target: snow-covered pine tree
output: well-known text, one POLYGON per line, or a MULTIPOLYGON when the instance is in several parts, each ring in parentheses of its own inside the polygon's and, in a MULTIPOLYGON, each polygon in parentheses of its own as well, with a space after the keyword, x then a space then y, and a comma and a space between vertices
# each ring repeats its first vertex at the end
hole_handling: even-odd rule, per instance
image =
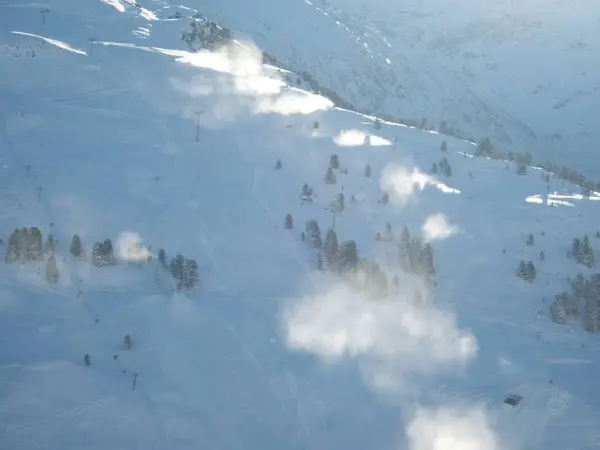
POLYGON ((19 258, 19 251, 18 247, 19 243, 18 240, 19 230, 15 229, 11 234, 9 238, 8 246, 5 255, 5 263, 10 264, 17 262, 19 258))
POLYGON ((600 331, 600 274, 595 274, 592 277, 591 285, 592 284, 591 292, 585 304, 584 311, 584 325, 587 332, 596 333, 600 331))
POLYGON ((37 227, 30 227, 28 234, 28 242, 27 259, 32 260, 37 260, 43 258, 42 251, 42 235, 40 229, 37 227))
POLYGON ((578 259, 578 254, 579 256, 581 246, 581 242, 579 238, 574 238, 572 243, 571 252, 571 256, 576 259, 578 259))
POLYGON ((337 264, 336 264, 338 273, 343 274, 355 273, 358 263, 358 253, 356 243, 354 240, 343 241, 339 246, 337 256, 336 255, 337 264))
POLYGON ((177 254, 171 261, 169 267, 172 275, 174 279, 178 281, 182 281, 184 277, 184 267, 185 259, 182 254, 177 254))
POLYGON ((324 180, 325 184, 335 184, 336 182, 336 178, 331 167, 329 167, 326 172, 326 174, 324 180))
POLYGON ((445 140, 443 140, 440 145, 440 148, 441 152, 447 152, 447 144, 445 140))
POLYGON ((394 234, 390 223, 387 223, 382 233, 381 234, 381 240, 388 242, 393 240, 394 238, 394 234))
POLYGON ((47 257, 54 254, 55 248, 53 235, 49 234, 46 240, 44 248, 44 253, 47 257))
POLYGON ((405 225, 401 232, 398 247, 398 262, 401 269, 405 272, 410 272, 411 268, 410 261, 410 234, 408 229, 405 225))
POLYGON ((594 266, 595 260, 594 256, 593 251, 589 243, 589 239, 587 235, 585 235, 579 248, 579 252, 577 258, 578 262, 590 268, 594 266))
POLYGON ((56 284, 59 279, 59 272, 57 267, 55 258, 54 254, 50 254, 47 260, 45 269, 46 277, 47 282, 51 284, 56 284))
POLYGON ((482 138, 478 141, 476 145, 475 154, 476 156, 480 156, 491 155, 493 152, 493 146, 488 136, 482 138))
POLYGON ((197 272, 198 266, 195 260, 191 259, 186 259, 184 266, 184 287, 187 289, 191 289, 195 287, 198 281, 198 276, 197 272))
POLYGON ((566 322, 566 312, 561 300, 558 295, 551 306, 550 310, 552 321, 556 322, 554 323, 565 324, 566 322))
POLYGON ((431 245, 427 242, 422 248, 419 254, 419 265, 423 273, 429 276, 434 276, 436 273, 434 265, 433 256, 433 251, 431 245))
POLYGON ((78 234, 74 234, 72 238, 70 249, 71 254, 76 257, 79 258, 83 256, 83 252, 81 240, 79 235, 78 234))
POLYGON ((530 282, 534 281, 536 277, 536 273, 537 273, 534 265, 532 261, 528 261, 526 265, 526 281, 530 282))
POLYGON ((365 177, 370 178, 371 178, 371 167, 368 163, 365 167, 365 177))
POLYGON ((330 158, 330 160, 329 165, 331 169, 338 169, 340 168, 340 164, 338 155, 336 154, 332 154, 330 158))
POLYGON ((305 229, 306 229, 306 238, 309 244, 310 245, 315 248, 320 248, 322 244, 320 229, 316 220, 312 219, 312 220, 307 221, 305 229))
POLYGON ((319 268, 322 270, 334 270, 336 266, 336 260, 338 249, 338 245, 337 236, 334 230, 330 228, 327 233, 323 244, 321 247, 319 254, 319 268))
POLYGON ((130 350, 132 346, 131 339, 129 334, 126 334, 124 338, 124 343, 123 345, 125 350, 130 350))
POLYGON ((519 266, 517 270, 517 276, 518 276, 523 279, 526 279, 527 274, 526 273, 526 268, 525 261, 523 260, 521 260, 519 264, 519 266))
POLYGON ((114 252, 112 242, 110 239, 105 239, 101 246, 102 254, 105 264, 110 265, 115 265, 116 263, 116 259, 114 255, 114 252))
POLYGON ((286 214, 284 221, 284 228, 287 229, 292 229, 293 227, 293 219, 291 215, 292 214, 286 214))
POLYGON ((344 211, 345 207, 345 198, 343 193, 338 193, 335 198, 331 205, 332 210, 337 214, 341 214, 344 211))
POLYGON ((399 279, 397 275, 394 275, 391 282, 392 286, 392 290, 394 294, 398 293, 399 289, 399 279))

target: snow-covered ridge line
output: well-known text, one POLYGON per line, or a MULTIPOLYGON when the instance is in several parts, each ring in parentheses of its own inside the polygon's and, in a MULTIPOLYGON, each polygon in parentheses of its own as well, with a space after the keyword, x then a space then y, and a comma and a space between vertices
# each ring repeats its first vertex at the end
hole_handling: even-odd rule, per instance
POLYGON ((49 38, 35 34, 31 33, 16 31, 11 31, 12 34, 33 37, 41 40, 69 52, 81 55, 87 56, 87 52, 83 50, 76 49, 71 46, 65 42, 49 38))

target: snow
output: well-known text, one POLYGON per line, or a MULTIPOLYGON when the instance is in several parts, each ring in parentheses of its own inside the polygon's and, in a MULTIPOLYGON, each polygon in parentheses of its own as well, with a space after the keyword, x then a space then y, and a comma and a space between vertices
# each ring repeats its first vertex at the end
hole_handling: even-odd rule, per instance
POLYGON ((519 2, 466 0, 457 1, 437 0, 395 2, 387 0, 317 0, 313 2, 261 0, 241 4, 234 0, 224 0, 217 2, 203 2, 197 6, 210 18, 234 30, 239 30, 253 38, 261 48, 298 72, 306 70, 322 85, 331 88, 353 104, 379 113, 384 112, 419 122, 424 118, 437 128, 443 121, 475 139, 488 135, 502 147, 519 151, 525 147, 539 160, 549 159, 572 166, 588 176, 599 177, 593 150, 600 144, 600 135, 595 131, 595 119, 598 115, 598 83, 593 74, 599 72, 598 59, 591 56, 598 53, 598 2, 591 0, 556 0, 549 8, 545 0, 524 0, 519 2))
POLYGON ((34 37, 42 40, 57 47, 67 51, 73 53, 81 55, 88 55, 85 51, 73 48, 68 44, 64 42, 37 35, 35 34, 16 31, 12 31, 13 34, 34 37))
MULTIPOLYGON (((600 402, 595 383, 600 366, 600 341, 573 320, 562 326, 549 321, 550 298, 567 288, 566 276, 594 273, 565 257, 574 236, 594 235, 598 225, 598 195, 581 196, 577 187, 552 177, 548 184, 533 167, 520 177, 512 164, 472 156, 473 144, 385 121, 375 130, 373 117, 335 108, 326 98, 284 84, 285 71, 259 63, 260 52, 248 41, 219 52, 188 52, 180 40, 179 22, 160 19, 172 13, 160 2, 143 3, 152 16, 125 2, 52 2, 44 26, 36 8, 15 8, 5 3, 0 18, 0 223, 4 245, 14 227, 35 226, 55 237, 60 280, 55 286, 45 283, 43 261, 0 267, 0 447, 24 449, 181 449, 218 448, 282 449, 537 450, 595 449, 600 439, 600 402), (399 276, 400 291, 383 299, 352 288, 333 275, 317 271, 317 255, 299 239, 307 220, 316 219, 324 232, 333 224, 329 204, 340 191, 345 195, 346 209, 335 217, 338 240, 355 239, 360 256, 377 260, 389 277, 399 276), (404 225, 432 243, 437 274, 435 287, 399 270, 395 242, 376 242, 374 236, 389 222, 397 238, 404 225), (194 292, 175 292, 173 278, 156 263, 158 248, 196 260, 201 283, 194 292), (94 267, 69 255, 72 234, 79 234, 89 255, 93 242, 111 237, 121 262, 114 267, 94 267), (536 261, 537 279, 528 284, 514 274, 521 259, 536 261), (330 155, 337 154, 346 174, 336 170, 337 185, 323 184, 330 155), (444 156, 453 168, 450 178, 428 170, 444 156), (315 189, 313 202, 301 202, 300 189, 305 182, 315 189), (502 402, 510 393, 524 396, 515 409, 502 402), (142 47, 134 33, 141 26, 149 31, 142 47), (282 223, 286 214, 292 214, 295 228, 286 231, 282 223), (92 52, 86 55, 91 31, 97 37, 92 52), (131 335, 132 349, 123 349, 124 335, 131 335), (378 203, 384 190, 391 196, 388 204, 378 203), (524 245, 529 233, 535 235, 535 246, 524 245), (448 142, 448 153, 439 152, 442 138, 448 142), (366 164, 372 167, 372 178, 363 176, 366 164), (91 366, 84 366, 84 354, 90 354, 91 366)), ((299 24, 279 21, 292 32, 299 24)))

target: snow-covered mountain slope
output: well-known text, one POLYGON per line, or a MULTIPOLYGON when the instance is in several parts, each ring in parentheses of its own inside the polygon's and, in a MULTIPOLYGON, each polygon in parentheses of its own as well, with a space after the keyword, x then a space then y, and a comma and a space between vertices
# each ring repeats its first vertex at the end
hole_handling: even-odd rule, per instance
POLYGON ((378 113, 386 113, 439 129, 441 124, 477 139, 487 134, 504 147, 516 150, 527 148, 540 159, 549 158, 575 167, 589 176, 599 176, 594 154, 600 143, 595 124, 599 105, 598 58, 598 3, 592 0, 554 1, 529 0, 520 2, 490 1, 453 1, 439 0, 398 2, 351 0, 301 0, 238 2, 226 0, 218 2, 196 1, 196 7, 224 25, 248 34, 264 49, 296 70, 309 72, 322 84, 357 106, 378 113))
POLYGON ((448 152, 440 152, 441 136, 385 122, 377 131, 370 117, 334 108, 322 97, 283 84, 285 73, 257 64, 261 54, 245 43, 219 53, 189 53, 180 39, 178 20, 169 19, 167 4, 151 3, 140 9, 118 1, 55 2, 50 3, 43 19, 39 4, 0 3, 0 219, 4 252, 14 228, 32 225, 55 237, 59 283, 47 284, 42 260, 0 267, 0 447, 10 449, 189 449, 206 448, 483 450, 598 448, 600 400, 595 390, 600 342, 573 317, 565 324, 552 323, 548 309, 555 294, 568 289, 567 276, 595 273, 566 257, 574 236, 593 235, 598 227, 598 194, 583 199, 578 188, 533 168, 519 176, 512 164, 471 156, 473 145, 447 137, 448 152), (339 241, 355 240, 360 257, 377 260, 391 283, 388 295, 377 297, 317 268, 317 252, 299 238, 306 222, 315 218, 324 233, 333 223, 330 201, 343 192, 346 208, 334 218, 339 241), (179 253, 197 261, 200 283, 193 292, 175 292, 171 275, 154 260, 141 265, 128 263, 125 249, 139 239, 154 252, 163 247, 169 259, 179 253), (434 287, 399 269, 397 246, 403 225, 432 244, 437 275, 434 287), (121 260, 115 267, 97 267, 71 257, 68 244, 76 232, 90 254, 94 242, 110 237, 121 260), (520 260, 535 261, 537 278, 530 284, 514 275, 520 260), (332 153, 339 156, 336 185, 323 182, 332 153), (453 174, 429 174, 429 168, 445 157, 453 174), (374 240, 389 222, 396 238, 391 242, 374 240), (524 396, 515 409, 502 402, 509 393, 524 396), (302 184, 313 186, 313 202, 301 201, 302 184), (132 349, 123 350, 124 335, 131 335, 132 349), (287 213, 293 217, 293 229, 283 228, 287 213), (399 277, 399 292, 391 290, 393 276, 399 277), (529 233, 535 236, 534 246, 525 245, 529 233), (389 204, 381 203, 382 193, 389 192, 389 204))

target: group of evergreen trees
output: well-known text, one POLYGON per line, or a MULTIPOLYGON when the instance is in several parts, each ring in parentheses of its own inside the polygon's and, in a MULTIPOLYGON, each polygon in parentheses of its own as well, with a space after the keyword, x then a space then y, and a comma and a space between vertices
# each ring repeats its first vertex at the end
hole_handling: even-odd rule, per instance
MULTIPOLYGON (((10 264, 36 260, 46 259, 45 273, 47 281, 52 284, 57 283, 60 276, 55 259, 55 242, 53 236, 49 234, 42 248, 42 232, 36 227, 29 228, 15 229, 10 235, 5 257, 5 262, 10 264)), ((171 262, 169 267, 174 277, 178 282, 178 289, 190 289, 198 283, 197 264, 193 259, 186 259, 181 255, 177 255, 171 262)), ((93 247, 91 263, 97 266, 116 265, 117 263, 111 239, 96 242, 93 247)), ((79 235, 75 234, 72 239, 70 247, 71 254, 78 258, 85 258, 85 250, 79 235)), ((166 267, 166 258, 164 250, 160 248, 158 257, 159 263, 166 267)), ((292 215, 288 215, 290 220, 292 215)))
POLYGON ((309 186, 309 185, 305 183, 302 187, 302 188, 300 196, 303 202, 305 202, 303 201, 312 202, 312 198, 314 194, 313 188, 309 186))
MULTIPOLYGON (((362 289, 367 289, 377 295, 383 295, 387 294, 388 285, 387 276, 376 261, 363 259, 359 259, 357 246, 355 240, 350 240, 344 241, 338 244, 338 240, 335 230, 329 229, 323 243, 319 249, 318 258, 318 266, 320 270, 330 271, 340 276, 353 283, 362 289)), ((397 276, 395 286, 397 290, 398 281, 397 276)), ((311 229, 315 227, 312 224, 311 229)))
POLYGON ((440 173, 446 176, 451 176, 452 174, 452 170, 450 165, 446 157, 442 157, 440 161, 439 160, 439 165, 434 163, 431 169, 431 173, 434 174, 440 173))
POLYGON ((433 249, 429 243, 423 244, 422 240, 417 236, 411 238, 408 228, 404 226, 401 232, 398 247, 398 260, 400 268, 405 272, 420 276, 424 276, 432 280, 436 273, 434 264, 433 249))
MULTIPOLYGON (((22 263, 26 261, 37 260, 42 259, 42 234, 38 227, 31 227, 29 228, 15 229, 11 234, 9 238, 8 245, 5 255, 5 261, 10 264, 19 262, 22 263)), ((50 244, 46 243, 46 247, 49 251, 53 250, 53 239, 50 244), (48 244, 52 246, 51 248, 48 248, 48 244)))
POLYGON ((114 253, 112 242, 110 239, 106 239, 102 242, 98 241, 94 243, 92 251, 92 262, 95 266, 99 266, 114 265, 117 263, 114 253))
POLYGON ((53 284, 57 283, 60 276, 54 254, 54 240, 52 234, 49 234, 42 249, 42 234, 39 228, 34 227, 29 228, 15 229, 9 237, 7 249, 5 255, 5 262, 9 264, 19 263, 21 264, 30 261, 46 259, 45 270, 46 279, 48 283, 53 284))
POLYGON ((517 271, 517 275, 524 280, 531 283, 535 280, 536 276, 536 269, 532 261, 525 262, 524 260, 521 260, 518 267, 517 271))
POLYGON ((394 237, 394 234, 390 223, 387 223, 383 231, 381 232, 377 232, 374 240, 388 242, 393 241, 394 237))
MULTIPOLYGON (((181 39, 186 42, 192 51, 196 51, 200 48, 214 49, 232 42, 233 34, 229 29, 218 25, 198 12, 194 17, 189 30, 183 31, 181 39)), ((494 147, 489 137, 483 137, 476 143, 475 156, 486 156, 496 159, 513 161, 517 163, 517 173, 523 173, 532 162, 531 154, 511 151, 505 152, 494 147)), ((428 124, 426 118, 416 119, 395 117, 389 113, 379 112, 381 119, 416 127, 426 130, 436 130, 442 134, 468 140, 473 142, 474 138, 442 120, 437 127, 433 124, 428 124)), ((563 165, 556 164, 549 161, 539 162, 538 166, 547 170, 562 179, 570 181, 582 187, 583 193, 588 195, 592 190, 600 192, 600 181, 587 180, 584 175, 563 165)), ((320 85, 316 79, 306 70, 298 74, 298 85, 303 79, 313 92, 321 95, 331 100, 337 106, 364 114, 375 114, 367 108, 360 108, 343 98, 336 92, 329 88, 320 85)), ((263 62, 284 68, 285 64, 263 51, 263 62)), ((439 145, 442 152, 447 151, 447 144, 445 140, 439 145)), ((381 127, 381 121, 377 118, 374 122, 376 127, 381 127)), ((314 128, 318 128, 318 122, 314 122, 314 128)))
POLYGON ((171 273, 173 277, 177 282, 177 290, 191 289, 196 285, 199 280, 197 271, 198 267, 196 262, 192 259, 186 259, 183 255, 179 254, 171 260, 169 267, 171 273))
POLYGON ((201 14, 197 12, 193 17, 189 30, 183 30, 181 40, 185 42, 194 53, 199 49, 204 48, 213 50, 231 43, 233 38, 231 31, 226 28, 221 27, 201 14))
POLYGON ((583 311, 582 321, 584 328, 588 331, 594 333, 600 332, 600 274, 593 274, 589 279, 585 279, 582 274, 578 274, 571 284, 571 292, 563 292, 557 295, 554 301, 550 307, 550 311, 552 320, 557 323, 565 323, 569 317, 579 318, 583 311), (581 308, 582 302, 585 302, 583 309, 581 308))
POLYGON ((590 268, 594 267, 595 263, 595 258, 593 249, 589 243, 589 239, 586 234, 582 239, 578 238, 574 238, 569 255, 576 260, 576 262, 590 268))
MULTIPOLYGON (((521 153, 512 151, 506 152, 494 147, 489 137, 483 137, 476 143, 475 156, 486 156, 495 159, 512 161, 517 164, 517 174, 525 174, 528 166, 532 165, 532 157, 530 153, 521 153)), ((600 192, 600 181, 595 181, 586 179, 585 175, 564 165, 557 164, 546 160, 547 161, 538 162, 537 166, 553 174, 558 178, 571 182, 581 187, 584 195, 588 195, 593 191, 600 192)), ((545 180, 550 181, 549 175, 545 174, 545 180)))

